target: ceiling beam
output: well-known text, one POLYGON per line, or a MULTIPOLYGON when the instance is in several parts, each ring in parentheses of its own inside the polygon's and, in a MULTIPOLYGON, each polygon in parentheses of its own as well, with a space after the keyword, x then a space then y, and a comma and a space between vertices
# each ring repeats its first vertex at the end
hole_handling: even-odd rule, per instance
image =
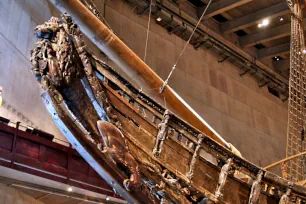
MULTIPOLYGON (((280 26, 272 28, 268 28, 261 31, 257 33, 251 34, 241 37, 240 37, 239 41, 239 45, 243 47, 248 47, 252 46, 256 44, 262 43, 273 40, 278 39, 283 37, 288 36, 291 34, 291 23, 287 23, 280 26)), ((306 27, 306 18, 304 18, 304 27, 306 27)))
POLYGON ((251 34, 244 36, 240 37, 239 41, 239 45, 243 47, 248 47, 252 46, 256 44, 262 43, 276 39, 283 38, 281 37, 289 36, 291 32, 291 24, 289 23, 273 28, 268 28, 264 29, 257 33, 251 34))
POLYGON ((290 60, 288 59, 284 59, 282 60, 281 60, 273 62, 273 65, 276 70, 281 71, 288 71, 289 68, 290 70, 290 60))
MULTIPOLYGON (((211 4, 208 8, 206 12, 205 17, 211 17, 215 15, 219 14, 232 9, 236 7, 240 6, 249 2, 253 0, 221 0, 219 1, 211 4)), ((200 7, 197 9, 197 13, 198 17, 200 17, 206 8, 206 6, 202 6, 204 7, 200 7)))
POLYGON ((289 78, 290 72, 290 60, 288 59, 283 59, 285 60, 273 61, 273 63, 274 69, 280 74, 285 77, 288 78, 289 78))
POLYGON ((290 51, 290 43, 286 43, 284 44, 278 45, 273 47, 269 47, 258 50, 258 58, 260 59, 269 57, 273 57, 279 55, 287 53, 290 51))
POLYGON ((220 25, 220 31, 224 33, 232 32, 249 27, 258 23, 262 20, 266 18, 272 18, 289 13, 289 9, 286 3, 285 2, 281 2, 281 3, 276 4, 253 13, 249 14, 250 15, 245 15, 239 18, 229 21, 225 22, 220 25))

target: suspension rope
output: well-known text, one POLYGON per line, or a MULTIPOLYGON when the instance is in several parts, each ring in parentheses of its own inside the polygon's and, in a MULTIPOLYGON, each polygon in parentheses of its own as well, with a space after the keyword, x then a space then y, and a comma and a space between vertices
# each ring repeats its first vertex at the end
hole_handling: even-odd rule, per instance
MULTIPOLYGON (((303 15, 301 4, 297 1, 293 1, 287 0, 288 5, 291 10, 291 35, 290 58, 290 67, 289 90, 288 118, 287 139, 286 152, 286 156, 289 157, 300 153, 304 151, 305 142, 304 137, 306 125, 306 109, 305 105, 306 93, 306 74, 305 63, 306 65, 305 41, 303 23, 303 15)), ((290 160, 287 167, 289 171, 290 176, 291 180, 295 182, 306 179, 305 164, 305 156, 301 156, 296 160, 290 160)))
POLYGON ((160 89, 160 93, 162 93, 167 85, 170 78, 176 68, 177 65, 184 52, 192 38, 200 23, 212 1, 213 0, 210 0, 202 14, 193 31, 185 45, 178 58, 172 68, 172 69, 169 74, 167 78, 164 82, 163 86, 160 89))
POLYGON ((145 49, 144 58, 144 62, 146 62, 147 52, 148 43, 150 28, 150 24, 152 9, 152 0, 150 0, 149 13, 149 17, 147 27, 146 38, 145 49))

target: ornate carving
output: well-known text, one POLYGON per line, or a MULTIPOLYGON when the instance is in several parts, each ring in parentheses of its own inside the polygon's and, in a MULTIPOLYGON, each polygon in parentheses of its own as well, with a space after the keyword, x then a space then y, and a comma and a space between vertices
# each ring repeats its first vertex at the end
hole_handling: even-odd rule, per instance
POLYGON ((204 137, 201 133, 198 138, 199 138, 197 144, 197 146, 195 150, 190 164, 190 168, 188 173, 186 175, 189 180, 191 180, 193 176, 194 172, 195 165, 198 157, 198 153, 199 155, 201 145, 204 139, 204 137))
POLYGON ((288 179, 289 177, 289 175, 287 169, 287 162, 283 162, 281 165, 281 168, 282 176, 284 179, 288 179))
POLYGON ((130 175, 129 179, 124 180, 124 185, 128 191, 135 190, 140 188, 141 184, 141 178, 138 164, 133 157, 129 152, 128 148, 126 145, 124 137, 119 129, 110 123, 103 121, 98 121, 97 126, 101 135, 104 145, 103 152, 108 154, 114 160, 117 165, 121 165, 125 167, 129 171, 130 175))
MULTIPOLYGON (((33 65, 32 71, 45 90, 48 90, 50 97, 54 98, 58 105, 63 101, 62 90, 78 81, 83 80, 85 76, 97 101, 107 114, 105 119, 110 121, 116 125, 116 127, 110 123, 101 121, 98 122, 96 135, 100 133, 102 137, 98 139, 85 134, 85 138, 97 146, 97 148, 107 154, 111 160, 125 168, 130 177, 123 182, 127 190, 134 190, 139 188, 141 183, 139 168, 137 163, 129 152, 122 134, 119 129, 121 125, 113 111, 102 86, 95 73, 85 45, 82 39, 82 34, 77 26, 68 14, 63 14, 61 20, 53 17, 47 22, 42 25, 37 26, 35 30, 35 35, 40 39, 31 54, 31 61, 33 65)), ((77 96, 79 92, 75 92, 71 95, 77 96)), ((82 92, 81 94, 86 94, 82 92)))
POLYGON ((31 53, 31 62, 33 66, 32 71, 36 77, 39 82, 41 82, 42 76, 46 77, 45 82, 49 81, 46 83, 54 85, 55 88, 61 88, 70 85, 73 81, 82 77, 83 73, 81 63, 76 63, 80 61, 79 60, 78 56, 73 48, 69 34, 65 30, 58 18, 52 17, 51 19, 42 25, 38 25, 35 29, 35 34, 38 39, 37 45, 31 53))
POLYGON ((160 124, 158 125, 159 131, 157 135, 156 142, 153 150, 153 154, 158 157, 158 155, 159 157, 162 150, 162 148, 165 138, 166 140, 168 128, 168 124, 170 117, 170 113, 167 109, 164 114, 164 116, 160 124))
POLYGON ((259 200, 261 190, 262 186, 261 183, 263 176, 264 172, 261 170, 260 170, 255 181, 253 182, 250 195, 248 204, 257 204, 259 200))
POLYGON ((291 189, 288 189, 285 194, 283 194, 279 202, 279 204, 289 204, 290 199, 291 189))
POLYGON ((228 176, 231 172, 230 171, 232 166, 233 160, 231 157, 230 160, 229 158, 224 166, 223 164, 223 166, 220 173, 219 178, 218 184, 215 192, 216 199, 218 200, 222 199, 223 195, 222 192, 226 182, 228 176))

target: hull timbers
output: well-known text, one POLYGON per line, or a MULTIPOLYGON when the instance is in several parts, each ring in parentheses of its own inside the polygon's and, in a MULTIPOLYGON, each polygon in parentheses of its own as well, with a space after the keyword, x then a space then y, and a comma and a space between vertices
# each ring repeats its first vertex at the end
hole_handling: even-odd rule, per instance
POLYGON ((282 204, 290 202, 301 203, 306 202, 306 193, 305 188, 296 185, 268 171, 263 170, 235 154, 174 114, 136 88, 113 69, 88 51, 82 39, 82 34, 68 14, 63 14, 61 19, 52 18, 44 24, 37 27, 35 31, 38 41, 31 55, 32 70, 43 90, 42 98, 46 107, 52 116, 58 127, 77 151, 95 170, 102 177, 113 187, 115 191, 130 203, 200 203, 204 204, 219 203, 235 204, 256 203, 282 204))

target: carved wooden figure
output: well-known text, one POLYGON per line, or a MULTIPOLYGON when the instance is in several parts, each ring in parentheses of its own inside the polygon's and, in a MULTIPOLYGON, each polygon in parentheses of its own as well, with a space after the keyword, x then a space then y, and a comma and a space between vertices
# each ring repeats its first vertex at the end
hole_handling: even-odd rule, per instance
POLYGON ((285 194, 283 194, 279 202, 279 204, 289 204, 290 199, 291 189, 288 189, 285 194))
POLYGON ((110 123, 105 121, 98 121, 97 126, 101 135, 104 144, 103 151, 105 153, 109 154, 114 161, 119 164, 122 165, 128 169, 130 173, 131 174, 130 179, 126 179, 124 182, 124 186, 129 190, 133 190, 138 189, 141 185, 141 178, 138 164, 137 163, 129 152, 128 148, 126 145, 124 137, 121 132, 117 127, 110 123))
POLYGON ((257 176, 256 180, 253 182, 250 195, 248 204, 256 204, 258 203, 261 191, 262 188, 261 183, 263 176, 264 172, 262 171, 260 171, 257 176))
POLYGON ((215 193, 216 199, 221 200, 223 196, 222 192, 226 182, 227 178, 230 173, 232 166, 233 159, 231 158, 229 159, 228 159, 225 165, 224 164, 219 175, 219 178, 217 187, 215 193))
POLYGON ((196 148, 195 150, 191 161, 189 170, 187 174, 186 175, 189 180, 191 180, 193 176, 196 163, 198 156, 198 155, 200 152, 201 145, 204 139, 204 136, 203 135, 199 135, 199 137, 196 148))
POLYGON ((160 124, 158 125, 159 131, 157 136, 155 145, 153 150, 153 154, 158 157, 159 157, 162 150, 162 148, 165 138, 166 140, 168 129, 168 122, 170 118, 170 114, 168 110, 166 110, 164 114, 164 116, 160 124))

